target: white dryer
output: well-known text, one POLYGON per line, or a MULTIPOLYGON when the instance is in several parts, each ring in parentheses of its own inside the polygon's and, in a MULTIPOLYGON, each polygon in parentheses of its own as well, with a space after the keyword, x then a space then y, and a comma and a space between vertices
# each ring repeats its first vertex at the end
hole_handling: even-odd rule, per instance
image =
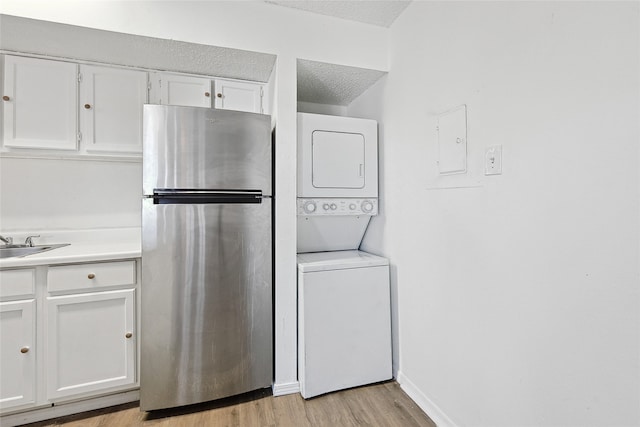
POLYGON ((358 249, 371 217, 377 214, 378 206, 378 161, 377 122, 373 120, 305 113, 298 113, 298 145, 297 206, 298 219, 297 224, 297 251, 301 253, 308 252, 358 249))
POLYGON ((302 397, 308 398, 329 392, 392 379, 392 369, 389 269, 388 259, 360 251, 342 251, 298 254, 298 375, 302 397))
POLYGON ((298 133, 298 165, 297 196, 301 198, 378 198, 378 159, 377 124, 375 120, 305 113, 298 113, 297 129, 298 133))

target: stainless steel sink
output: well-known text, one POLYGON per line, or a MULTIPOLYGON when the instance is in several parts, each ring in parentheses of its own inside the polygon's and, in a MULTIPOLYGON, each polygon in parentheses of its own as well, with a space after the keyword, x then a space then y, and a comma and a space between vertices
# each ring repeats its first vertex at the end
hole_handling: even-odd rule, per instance
POLYGON ((68 242, 63 244, 41 245, 34 245, 32 246, 24 244, 20 244, 0 245, 0 258, 19 257, 24 257, 26 256, 40 253, 58 248, 70 245, 68 242))

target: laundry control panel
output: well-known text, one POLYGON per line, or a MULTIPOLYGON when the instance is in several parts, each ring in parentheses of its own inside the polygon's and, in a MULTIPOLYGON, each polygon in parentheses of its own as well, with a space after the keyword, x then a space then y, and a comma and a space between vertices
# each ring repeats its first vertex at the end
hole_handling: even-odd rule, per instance
POLYGON ((335 215, 377 215, 378 211, 378 202, 376 198, 297 198, 297 214, 304 216, 335 215))

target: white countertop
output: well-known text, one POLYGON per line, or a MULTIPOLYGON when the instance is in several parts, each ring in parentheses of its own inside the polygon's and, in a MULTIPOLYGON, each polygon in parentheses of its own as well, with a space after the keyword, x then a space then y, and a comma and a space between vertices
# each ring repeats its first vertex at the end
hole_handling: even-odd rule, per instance
POLYGON ((136 227, 130 228, 79 230, 66 230, 23 232, 4 232, 0 234, 14 238, 14 243, 22 243, 28 235, 41 235, 33 240, 35 245, 70 243, 70 245, 36 254, 23 257, 16 257, 0 259, 0 268, 61 264, 81 262, 137 258, 141 256, 141 229, 136 227))

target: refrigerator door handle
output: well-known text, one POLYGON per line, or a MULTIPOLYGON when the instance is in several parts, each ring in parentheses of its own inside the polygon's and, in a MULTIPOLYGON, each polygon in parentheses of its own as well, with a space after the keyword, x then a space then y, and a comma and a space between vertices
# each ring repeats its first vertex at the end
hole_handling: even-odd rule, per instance
POLYGON ((148 197, 153 199, 153 204, 254 204, 258 204, 262 203, 262 192, 259 190, 205 190, 179 189, 155 189, 152 195, 148 197))

